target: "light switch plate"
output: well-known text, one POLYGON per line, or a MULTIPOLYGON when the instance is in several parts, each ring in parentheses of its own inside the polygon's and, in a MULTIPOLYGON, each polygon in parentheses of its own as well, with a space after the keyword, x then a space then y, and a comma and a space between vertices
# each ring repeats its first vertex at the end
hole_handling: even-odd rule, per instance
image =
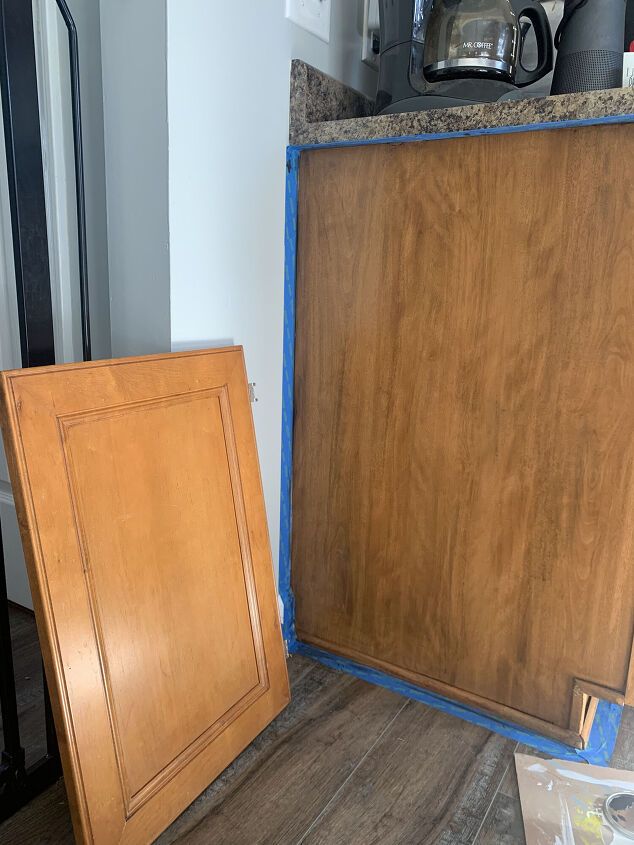
POLYGON ((331 0, 286 0, 286 17, 299 26, 315 35, 325 42, 330 42, 331 0))

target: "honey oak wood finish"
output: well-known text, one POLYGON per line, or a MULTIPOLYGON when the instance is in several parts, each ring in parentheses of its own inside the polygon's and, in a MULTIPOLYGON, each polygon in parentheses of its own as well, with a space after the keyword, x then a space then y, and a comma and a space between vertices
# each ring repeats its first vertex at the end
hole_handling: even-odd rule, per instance
POLYGON ((634 127, 622 125, 303 152, 300 160, 296 330, 292 571, 298 637, 581 747, 590 729, 577 693, 632 701, 632 641, 634 629, 634 307, 632 218, 634 127))
POLYGON ((76 838, 81 843, 138 845, 151 842, 268 723, 288 703, 289 691, 242 350, 227 349, 2 373, 3 426, 58 733, 76 838))

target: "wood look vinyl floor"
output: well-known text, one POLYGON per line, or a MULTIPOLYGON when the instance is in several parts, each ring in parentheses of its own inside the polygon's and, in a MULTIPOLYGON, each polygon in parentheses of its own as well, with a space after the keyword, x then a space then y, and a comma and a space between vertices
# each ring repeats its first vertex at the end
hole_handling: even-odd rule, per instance
MULTIPOLYGON (((243 753, 157 840, 157 845, 355 845, 521 845, 525 842, 513 758, 515 750, 531 751, 508 739, 295 655, 288 662, 293 694, 291 704, 243 753)), ((1 845, 72 845, 73 840, 63 781, 59 782, 0 827, 1 845)), ((615 766, 634 770, 634 710, 626 710, 613 760, 615 766)), ((15 611, 13 625, 15 654, 30 654, 34 666, 37 640, 31 616, 15 611)))

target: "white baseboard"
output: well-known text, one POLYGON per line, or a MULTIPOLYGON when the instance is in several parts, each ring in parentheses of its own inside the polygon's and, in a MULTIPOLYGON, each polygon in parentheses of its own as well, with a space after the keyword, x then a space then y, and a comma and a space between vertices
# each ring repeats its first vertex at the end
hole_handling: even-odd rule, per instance
POLYGON ((278 593, 278 609, 280 621, 280 624, 283 625, 284 621, 284 604, 282 599, 280 595, 278 593))

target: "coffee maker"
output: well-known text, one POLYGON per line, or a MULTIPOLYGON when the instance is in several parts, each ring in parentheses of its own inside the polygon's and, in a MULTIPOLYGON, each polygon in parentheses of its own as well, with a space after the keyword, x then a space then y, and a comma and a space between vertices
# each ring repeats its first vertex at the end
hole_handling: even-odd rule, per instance
POLYGON ((375 112, 381 114, 421 110, 496 101, 510 92, 539 80, 553 68, 553 39, 546 12, 537 0, 379 0, 380 26, 380 54, 379 77, 375 112), (537 65, 528 71, 521 62, 524 39, 532 26, 537 44, 537 65))

